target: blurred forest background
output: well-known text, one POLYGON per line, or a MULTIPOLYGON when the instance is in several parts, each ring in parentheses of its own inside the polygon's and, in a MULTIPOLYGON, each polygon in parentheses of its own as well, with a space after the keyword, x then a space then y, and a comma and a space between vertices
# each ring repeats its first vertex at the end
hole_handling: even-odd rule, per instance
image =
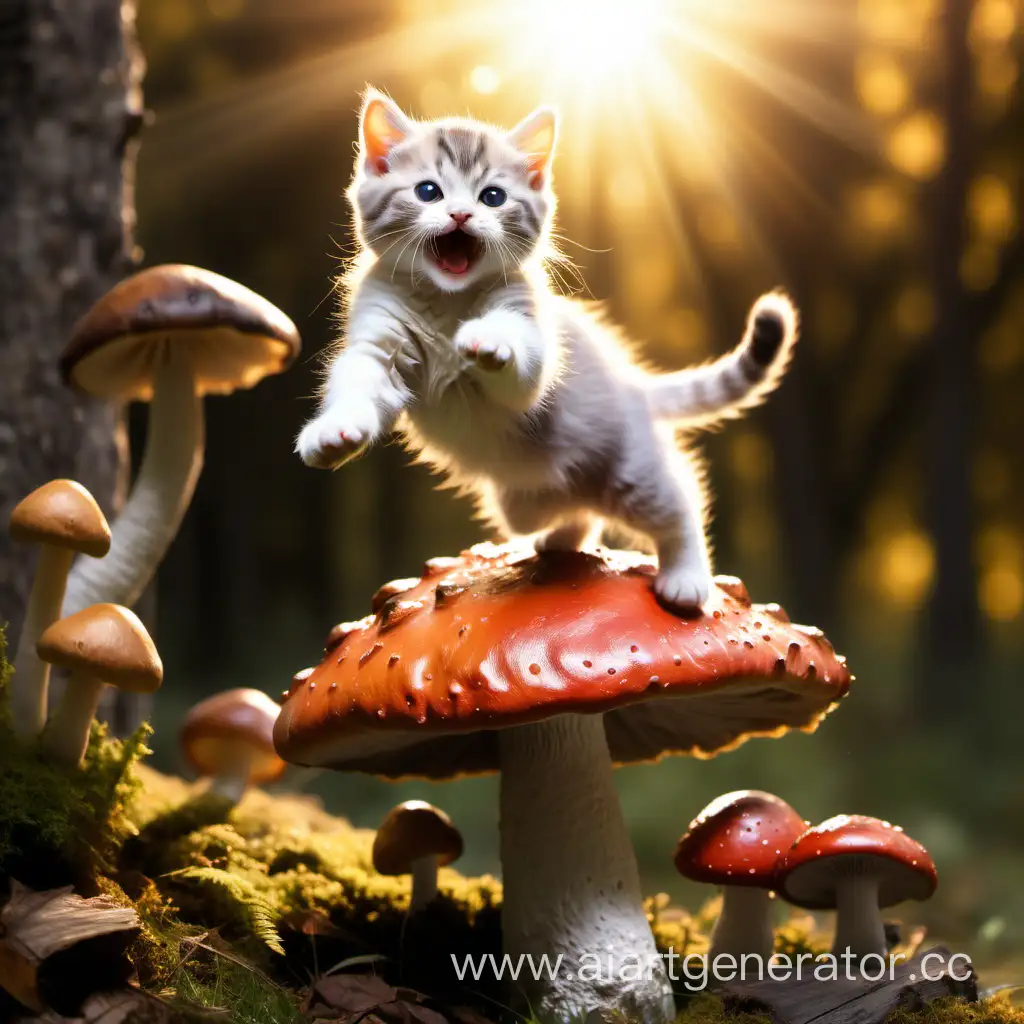
MULTIPOLYGON (((343 193, 351 170, 359 90, 372 81, 417 117, 466 114, 511 126, 539 102, 558 104, 564 119, 555 176, 562 247, 579 272, 561 271, 565 287, 604 301, 656 365, 674 368, 726 351, 739 337, 748 305, 761 290, 783 284, 803 311, 802 347, 787 382, 763 410, 703 441, 716 498, 713 528, 719 570, 744 577, 755 600, 781 602, 795 618, 823 627, 858 675, 850 698, 815 735, 758 741, 708 763, 681 759, 621 770, 618 779, 648 888, 692 898, 670 871, 675 838, 711 796, 751 785, 776 791, 814 821, 845 810, 897 820, 934 852, 943 887, 919 918, 991 959, 1024 942, 1024 632, 1024 234, 1020 231, 1024 180, 1024 4, 1019 0, 627 0, 482 3, 463 0, 140 0, 138 21, 148 110, 137 172, 138 243, 145 263, 192 262, 235 278, 270 298, 296 320, 307 350, 293 371, 228 398, 209 399, 206 467, 192 509, 159 577, 154 630, 168 670, 155 710, 157 766, 180 770, 175 733, 188 704, 220 688, 247 684, 275 693, 317 656, 331 624, 364 614, 376 586, 483 537, 468 505, 443 492, 393 444, 332 475, 309 470, 292 453, 292 440, 310 410, 320 350, 333 339, 331 279, 353 244, 343 193)), ((283 784, 322 794, 331 808, 371 827, 397 799, 420 795, 445 807, 468 836, 465 871, 496 868, 496 778, 426 786, 295 770, 283 784)), ((132 410, 133 449, 144 435, 145 410, 132 410)))

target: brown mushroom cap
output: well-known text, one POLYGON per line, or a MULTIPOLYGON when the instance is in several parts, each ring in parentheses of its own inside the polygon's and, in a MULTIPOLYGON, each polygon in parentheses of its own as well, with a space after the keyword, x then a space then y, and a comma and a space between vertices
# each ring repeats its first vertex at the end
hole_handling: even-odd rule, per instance
POLYGON ((128 609, 114 604, 104 603, 90 606, 53 624, 43 632, 36 646, 40 658, 44 661, 100 680, 124 691, 150 694, 160 688, 163 676, 162 662, 150 636, 137 616, 128 609))
POLYGON ((934 892, 938 883, 936 867, 926 849, 898 826, 869 816, 840 814, 803 832, 780 861, 777 871, 778 891, 789 903, 810 909, 834 909, 837 881, 851 871, 862 872, 865 858, 873 860, 880 874, 879 907, 887 907, 909 899, 926 901, 934 892))
POLYGON ((43 543, 66 548, 98 558, 105 556, 110 548, 111 534, 106 518, 96 501, 87 489, 73 480, 55 479, 41 486, 24 498, 12 511, 9 531, 13 540, 30 543, 43 543))
POLYGON ((222 394, 253 386, 266 376, 284 371, 300 352, 300 338, 292 321, 271 303, 240 284, 206 270, 181 264, 152 267, 121 282, 99 300, 77 325, 59 363, 65 381, 87 394, 119 400, 150 400, 154 372, 167 345, 191 355, 198 394, 222 394))
POLYGON ((787 802, 767 792, 755 790, 743 790, 725 794, 715 799, 692 821, 686 834, 679 840, 674 859, 677 870, 686 878, 710 884, 773 888, 778 859, 807 828, 807 824, 787 802))
POLYGON ((604 714, 611 757, 620 764, 651 760, 669 752, 708 757, 756 735, 778 735, 793 727, 811 731, 849 688, 850 672, 819 631, 790 624, 778 606, 752 606, 740 581, 720 577, 702 616, 685 620, 664 609, 653 596, 654 562, 631 552, 534 554, 520 546, 487 544, 428 566, 426 575, 403 592, 391 594, 373 618, 347 624, 318 668, 294 685, 274 727, 277 750, 287 761, 394 776, 417 775, 440 779, 499 768, 496 730, 569 712, 604 714))
POLYGON ((239 687, 219 693, 196 704, 186 716, 180 736, 181 749, 189 762, 202 775, 218 775, 230 770, 234 755, 241 748, 250 756, 250 783, 257 785, 276 780, 286 770, 286 764, 276 754, 273 743, 273 727, 279 711, 278 704, 262 691, 239 687))
POLYGON ((436 856, 438 865, 445 866, 462 856, 463 842, 461 835, 445 812, 424 801, 411 799, 393 808, 377 830, 372 850, 373 866, 378 873, 391 876, 403 875, 411 871, 413 862, 427 856, 436 856))

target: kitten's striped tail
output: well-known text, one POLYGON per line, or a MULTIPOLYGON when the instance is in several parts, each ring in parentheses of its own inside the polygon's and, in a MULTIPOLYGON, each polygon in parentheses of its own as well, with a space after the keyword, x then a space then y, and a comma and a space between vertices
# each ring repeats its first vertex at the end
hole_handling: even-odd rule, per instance
POLYGON ((762 295, 752 307, 743 339, 735 349, 718 359, 701 366, 649 377, 647 387, 650 404, 655 418, 706 423, 737 416, 762 402, 767 395, 777 387, 788 366, 798 334, 798 314, 790 299, 780 291, 762 295))

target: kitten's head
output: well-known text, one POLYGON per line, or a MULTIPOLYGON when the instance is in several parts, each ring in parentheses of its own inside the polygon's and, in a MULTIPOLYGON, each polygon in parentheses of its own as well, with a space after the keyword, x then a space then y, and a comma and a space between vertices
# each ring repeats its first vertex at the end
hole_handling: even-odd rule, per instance
POLYGON ((508 133, 477 122, 460 120, 415 122, 387 97, 371 89, 365 97, 360 120, 360 147, 349 197, 357 214, 357 226, 363 243, 398 273, 407 273, 414 282, 425 277, 447 293, 462 290, 485 278, 499 276, 529 259, 542 243, 555 203, 550 187, 550 165, 557 133, 554 113, 541 108, 508 133))

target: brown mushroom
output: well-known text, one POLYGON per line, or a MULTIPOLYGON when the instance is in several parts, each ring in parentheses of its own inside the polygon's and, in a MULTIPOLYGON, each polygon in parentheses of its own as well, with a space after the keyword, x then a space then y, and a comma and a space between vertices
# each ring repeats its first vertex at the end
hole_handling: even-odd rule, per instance
POLYGON ((776 736, 791 728, 812 729, 848 690, 850 674, 819 631, 791 625, 779 608, 752 606, 739 581, 721 578, 699 618, 681 619, 660 606, 653 593, 654 562, 634 553, 534 553, 516 545, 480 545, 456 559, 433 564, 423 579, 386 599, 372 620, 350 624, 320 665, 293 687, 274 728, 277 750, 287 761, 398 777, 414 775, 440 779, 501 768, 501 849, 504 879, 503 936, 508 953, 577 959, 581 950, 601 950, 606 969, 597 981, 576 971, 525 983, 534 1013, 563 1017, 613 1008, 647 1022, 672 1016, 672 999, 643 910, 637 867, 612 780, 612 764, 652 760, 668 752, 709 756, 757 735, 776 736), (652 970, 632 979, 621 966, 638 958, 652 970))
POLYGON ((937 870, 927 851, 899 827, 873 817, 842 814, 805 831, 781 860, 777 870, 778 892, 790 903, 810 909, 837 909, 837 922, 833 952, 841 955, 847 951, 859 959, 870 954, 886 955, 887 946, 880 909, 907 900, 927 900, 937 888, 937 870))
POLYGON ((204 700, 193 707, 184 721, 180 736, 181 749, 187 760, 200 775, 212 777, 211 790, 236 804, 250 785, 261 785, 280 778, 287 766, 275 753, 273 741, 273 729, 279 710, 278 704, 261 691, 245 687, 222 692, 204 700))
POLYGON ((409 909, 411 914, 419 911, 437 896, 437 868, 450 864, 463 854, 463 841, 461 835, 445 812, 422 800, 408 800, 392 809, 377 830, 372 850, 372 864, 378 873, 390 876, 412 875, 412 892, 409 909))
POLYGON ((92 495, 81 485, 71 480, 57 479, 41 486, 21 501, 11 513, 9 532, 14 541, 39 544, 40 552, 26 613, 14 661, 14 675, 11 687, 11 709, 13 726, 18 735, 33 739, 41 732, 46 719, 49 678, 49 665, 39 659, 35 647, 42 633, 60 617, 68 573, 76 551, 101 559, 110 547, 111 535, 105 517, 92 495))
POLYGON ((105 683, 129 692, 152 693, 160 687, 164 675, 160 657, 143 624, 129 609, 112 604, 100 604, 89 607, 49 626, 36 645, 39 657, 50 664, 69 669, 71 674, 64 693, 42 734, 41 746, 55 758, 70 764, 79 764, 86 751, 92 723, 105 683))
POLYGON ((142 401, 151 403, 146 449, 135 485, 114 526, 110 555, 101 563, 81 562, 71 572, 65 604, 66 615, 99 600, 132 605, 151 579, 177 531, 202 468, 204 441, 203 394, 224 394, 254 385, 266 376, 286 369, 299 353, 300 341, 294 325, 280 310, 242 285, 196 267, 169 265, 147 269, 122 282, 100 299, 78 324, 60 362, 65 381, 84 393, 121 402, 142 401))
POLYGON ((737 957, 747 954, 757 954, 766 962, 774 948, 770 891, 774 889, 776 862, 808 825, 782 798, 757 790, 743 790, 725 794, 712 801, 692 822, 676 848, 674 862, 679 874, 692 880, 721 886, 723 890, 722 908, 711 938, 711 955, 727 954, 737 957))

